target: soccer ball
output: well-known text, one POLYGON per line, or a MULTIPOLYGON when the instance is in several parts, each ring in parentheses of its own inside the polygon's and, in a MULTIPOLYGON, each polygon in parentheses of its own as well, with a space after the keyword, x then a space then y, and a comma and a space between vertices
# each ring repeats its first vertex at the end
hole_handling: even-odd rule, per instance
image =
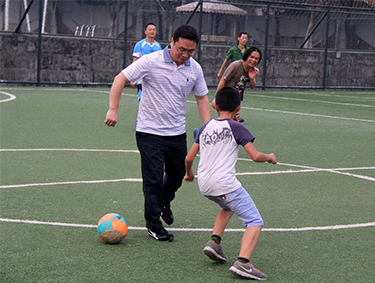
POLYGON ((121 215, 114 213, 109 213, 105 215, 99 220, 97 227, 97 231, 99 235, 99 236, 104 242, 112 244, 116 244, 122 241, 126 235, 128 230, 127 222, 126 221, 121 215))

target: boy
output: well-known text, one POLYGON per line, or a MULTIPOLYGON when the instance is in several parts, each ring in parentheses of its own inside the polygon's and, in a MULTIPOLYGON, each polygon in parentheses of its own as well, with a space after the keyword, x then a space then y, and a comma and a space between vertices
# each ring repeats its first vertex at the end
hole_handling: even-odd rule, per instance
POLYGON ((233 62, 242 59, 243 56, 249 47, 246 46, 246 45, 248 41, 248 34, 245 32, 240 32, 237 38, 239 44, 230 48, 224 61, 223 62, 217 75, 218 78, 221 78, 223 72, 226 66, 230 61, 233 62))
POLYGON ((259 280, 266 280, 267 276, 258 270, 249 262, 257 242, 264 222, 250 196, 242 186, 235 176, 235 166, 238 156, 239 145, 241 144, 254 162, 267 162, 277 164, 275 154, 265 154, 257 151, 253 145, 254 137, 244 125, 233 120, 240 109, 240 96, 237 90, 231 87, 224 87, 217 92, 215 105, 219 117, 203 125, 185 160, 186 166, 186 174, 184 178, 186 182, 192 182, 194 178, 194 173, 192 169, 193 160, 200 149, 200 159, 198 167, 198 183, 201 193, 209 199, 219 204, 222 208, 217 215, 211 239, 202 251, 213 260, 225 263, 228 259, 223 251, 220 242, 225 228, 234 213, 247 227, 242 239, 238 260, 228 269, 233 273, 242 277, 259 280))
MULTIPOLYGON (((140 58, 141 56, 146 55, 152 53, 156 51, 162 50, 160 43, 155 40, 156 34, 156 27, 154 23, 148 23, 145 25, 144 32, 146 36, 146 37, 135 44, 133 52, 133 62, 134 62, 140 58)), ((142 100, 141 99, 142 87, 140 80, 137 84, 138 88, 138 101, 142 100)), ((130 84, 133 88, 135 87, 135 83, 131 82, 130 84)))

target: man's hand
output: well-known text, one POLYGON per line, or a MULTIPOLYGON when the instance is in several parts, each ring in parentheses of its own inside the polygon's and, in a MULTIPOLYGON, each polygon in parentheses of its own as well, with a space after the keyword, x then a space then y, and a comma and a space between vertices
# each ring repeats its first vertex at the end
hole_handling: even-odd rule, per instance
POLYGON ((189 173, 186 174, 184 178, 185 182, 190 183, 191 181, 192 183, 195 177, 194 173, 191 169, 189 172, 189 173))
POLYGON ((104 122, 107 126, 110 126, 115 127, 116 123, 117 125, 118 119, 118 112, 114 110, 110 110, 112 109, 108 110, 107 115, 106 113, 106 118, 104 122))

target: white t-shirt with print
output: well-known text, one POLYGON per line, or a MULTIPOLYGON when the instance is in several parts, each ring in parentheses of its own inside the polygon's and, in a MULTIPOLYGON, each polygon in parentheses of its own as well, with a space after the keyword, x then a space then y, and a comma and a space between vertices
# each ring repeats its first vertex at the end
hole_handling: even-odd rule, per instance
POLYGON ((195 142, 199 143, 200 149, 200 158, 198 166, 198 183, 201 193, 206 196, 220 196, 236 190, 242 186, 235 176, 235 167, 238 157, 239 145, 245 146, 248 142, 253 142, 255 138, 247 128, 242 124, 231 119, 219 120, 213 119, 201 128, 196 138, 195 142))

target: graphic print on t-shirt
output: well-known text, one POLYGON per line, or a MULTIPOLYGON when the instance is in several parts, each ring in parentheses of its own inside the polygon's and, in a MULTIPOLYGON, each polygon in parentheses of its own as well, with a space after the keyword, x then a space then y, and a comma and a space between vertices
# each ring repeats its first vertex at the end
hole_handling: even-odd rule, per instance
POLYGON ((232 139, 233 137, 231 129, 226 127, 223 127, 221 132, 219 134, 218 130, 214 130, 212 134, 208 133, 207 131, 202 135, 202 139, 203 143, 201 146, 204 147, 217 144, 217 143, 222 142, 225 144, 229 143, 232 139))
POLYGON ((243 75, 244 76, 241 76, 240 80, 236 83, 235 88, 237 90, 241 93, 244 91, 246 85, 249 81, 249 78, 248 77, 243 75))

